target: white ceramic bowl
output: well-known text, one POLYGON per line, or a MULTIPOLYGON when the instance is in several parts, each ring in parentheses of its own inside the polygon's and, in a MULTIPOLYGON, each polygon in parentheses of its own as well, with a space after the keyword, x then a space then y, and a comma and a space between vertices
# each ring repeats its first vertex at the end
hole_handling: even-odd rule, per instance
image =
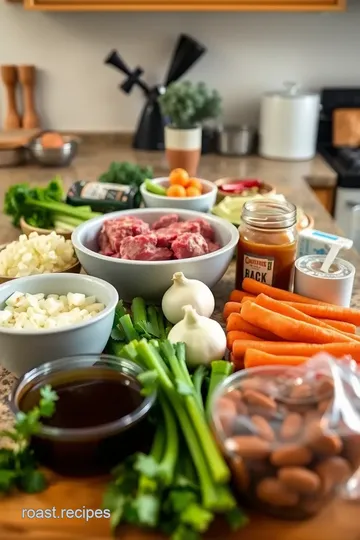
POLYGON ((114 285, 123 301, 131 301, 135 296, 140 296, 149 301, 159 302, 166 290, 170 287, 172 277, 175 272, 182 271, 186 277, 201 280, 211 288, 221 279, 228 267, 238 241, 238 229, 224 219, 196 212, 172 208, 168 209, 157 209, 142 209, 114 212, 85 222, 75 229, 72 235, 72 242, 81 265, 88 274, 99 277, 114 285), (177 213, 182 220, 204 218, 214 227, 216 240, 222 246, 219 250, 205 255, 188 259, 150 262, 125 260, 105 256, 98 253, 98 237, 104 221, 129 215, 135 216, 152 225, 160 217, 171 213, 177 213))
POLYGON ((41 330, 25 330, 0 327, 0 363, 8 370, 19 377, 29 370, 42 364, 63 357, 89 353, 94 354, 102 353, 110 335, 114 318, 115 308, 118 301, 118 295, 113 286, 100 279, 90 276, 75 274, 44 274, 15 279, 0 286, 0 309, 3 309, 6 300, 16 291, 25 292, 32 294, 40 293, 49 294, 66 294, 70 292, 82 293, 88 296, 94 295, 98 301, 105 304, 105 309, 92 319, 73 325, 57 329, 41 330))
MULTIPOLYGON (((140 190, 145 206, 149 208, 172 208, 190 210, 201 212, 209 212, 214 205, 216 201, 218 189, 214 183, 203 179, 199 179, 203 186, 203 194, 196 197, 174 197, 162 196, 151 193, 146 188, 145 183, 141 184, 140 190)), ((152 182, 166 188, 170 185, 167 177, 153 179, 152 182)))

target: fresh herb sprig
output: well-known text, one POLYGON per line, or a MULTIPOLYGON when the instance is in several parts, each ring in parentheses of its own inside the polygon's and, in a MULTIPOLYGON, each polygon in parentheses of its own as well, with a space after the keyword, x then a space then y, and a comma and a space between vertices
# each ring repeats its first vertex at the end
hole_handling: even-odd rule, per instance
POLYGON ((108 170, 99 177, 100 182, 112 183, 125 185, 129 185, 133 184, 139 187, 146 179, 151 179, 153 176, 153 171, 151 167, 142 167, 136 164, 128 162, 112 162, 110 165, 108 170))
POLYGON ((13 447, 5 448, 0 448, 0 493, 8 493, 14 489, 18 489, 28 493, 36 493, 44 490, 46 486, 46 479, 42 471, 39 470, 32 450, 30 444, 31 437, 39 432, 41 427, 40 418, 49 418, 55 413, 55 404, 58 399, 56 392, 48 384, 40 389, 40 397, 39 404, 26 413, 21 411, 16 415, 15 423, 13 429, 0 431, 0 438, 5 438, 10 439, 13 443, 13 447))

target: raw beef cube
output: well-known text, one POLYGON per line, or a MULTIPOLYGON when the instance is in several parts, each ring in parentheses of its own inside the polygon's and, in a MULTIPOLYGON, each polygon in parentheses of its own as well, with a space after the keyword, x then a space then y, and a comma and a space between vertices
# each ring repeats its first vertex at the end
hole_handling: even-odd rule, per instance
POLYGON ((160 218, 152 225, 152 229, 155 230, 165 228, 172 224, 177 223, 179 220, 179 216, 176 214, 167 214, 169 215, 165 215, 160 218))
POLYGON ((159 247, 155 247, 152 251, 151 255, 149 252, 147 259, 143 259, 141 260, 154 261, 162 261, 169 260, 173 258, 173 253, 170 249, 166 248, 159 247))
POLYGON ((98 238, 99 247, 100 247, 99 253, 104 255, 107 256, 112 256, 114 253, 112 249, 107 235, 105 231, 101 231, 98 238))
POLYGON ((207 238, 204 239, 206 240, 208 247, 209 253, 216 251, 220 249, 220 244, 217 243, 207 239, 207 238))
POLYGON ((196 219, 188 221, 187 223, 195 223, 199 224, 200 228, 200 232, 204 238, 206 238, 212 241, 214 240, 214 231, 212 227, 205 219, 201 218, 196 218, 196 219))
POLYGON ((206 254, 208 253, 209 249, 206 241, 202 235, 197 233, 184 233, 179 235, 173 243, 171 247, 177 259, 183 259, 195 257, 206 254))
POLYGON ((157 229, 155 233, 157 237, 157 246, 160 247, 171 247, 171 243, 176 239, 179 233, 175 230, 170 228, 160 228, 162 229, 157 229))
POLYGON ((200 233, 201 227, 199 223, 194 221, 186 221, 184 222, 174 223, 169 226, 168 229, 174 230, 178 232, 178 234, 187 233, 200 233))
POLYGON ((156 235, 153 232, 146 235, 140 235, 133 237, 126 237, 121 244, 120 251, 121 258, 129 260, 155 261, 158 260, 167 260, 172 257, 172 253, 169 249, 156 247, 157 239, 156 235))
POLYGON ((140 219, 130 216, 128 217, 120 218, 118 219, 105 221, 103 225, 102 232, 106 232, 112 251, 115 253, 119 253, 121 243, 125 237, 141 235, 146 234, 150 229, 149 225, 140 219))

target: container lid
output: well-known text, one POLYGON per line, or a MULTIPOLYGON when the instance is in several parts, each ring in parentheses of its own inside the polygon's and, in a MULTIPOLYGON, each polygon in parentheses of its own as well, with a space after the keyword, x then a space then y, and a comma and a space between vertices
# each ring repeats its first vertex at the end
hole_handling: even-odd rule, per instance
POLYGON ((264 95, 268 97, 280 97, 292 99, 296 99, 308 97, 320 97, 319 93, 313 92, 302 92, 299 85, 295 82, 289 82, 284 82, 284 89, 280 91, 274 91, 266 92, 264 95))

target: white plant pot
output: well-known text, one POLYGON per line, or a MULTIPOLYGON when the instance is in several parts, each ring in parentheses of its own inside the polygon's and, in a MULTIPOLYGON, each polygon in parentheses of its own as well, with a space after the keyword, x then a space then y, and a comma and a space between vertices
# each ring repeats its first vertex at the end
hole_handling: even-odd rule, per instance
POLYGON ((202 142, 202 128, 198 127, 190 129, 179 129, 167 126, 165 128, 165 148, 168 162, 171 169, 180 168, 186 169, 190 176, 195 176, 200 159, 202 142))

